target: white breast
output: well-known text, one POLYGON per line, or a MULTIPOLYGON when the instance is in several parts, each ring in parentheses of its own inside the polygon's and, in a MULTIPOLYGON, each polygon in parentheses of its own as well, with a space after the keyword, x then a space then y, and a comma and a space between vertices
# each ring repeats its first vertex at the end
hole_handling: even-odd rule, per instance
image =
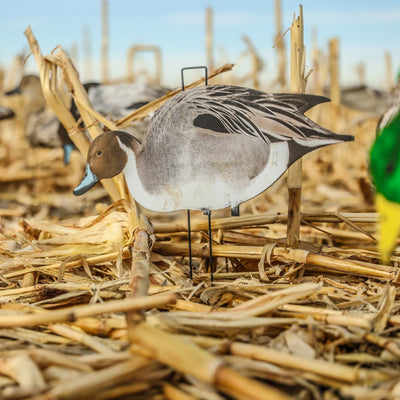
POLYGON ((131 151, 127 148, 128 158, 128 163, 124 170, 125 175, 128 187, 135 200, 144 207, 151 210, 163 212, 185 209, 207 209, 214 210, 237 205, 258 195, 270 186, 284 173, 287 168, 289 159, 289 151, 287 142, 279 142, 270 144, 270 155, 267 163, 261 173, 245 182, 233 182, 223 178, 222 174, 218 175, 218 170, 208 179, 203 178, 181 185, 177 184, 172 186, 165 185, 161 188, 159 194, 149 193, 144 186, 140 178, 137 167, 136 159, 131 151))

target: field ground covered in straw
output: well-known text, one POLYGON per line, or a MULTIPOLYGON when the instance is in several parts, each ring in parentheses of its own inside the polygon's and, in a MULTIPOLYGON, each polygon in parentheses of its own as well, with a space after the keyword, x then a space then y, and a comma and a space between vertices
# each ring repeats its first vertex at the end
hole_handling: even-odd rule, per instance
POLYGON ((286 246, 287 205, 288 201, 286 175, 265 192, 241 206, 241 217, 228 217, 225 211, 213 213, 213 253, 217 269, 212 284, 207 269, 208 250, 207 219, 199 212, 192 212, 194 279, 189 278, 186 212, 159 214, 141 209, 141 228, 137 229, 138 216, 125 200, 112 203, 106 190, 100 184, 81 199, 71 193, 83 175, 84 157, 74 151, 70 166, 63 165, 61 149, 30 148, 24 140, 23 117, 0 123, 0 392, 3 399, 225 399, 400 399, 400 349, 399 330, 398 256, 393 255, 390 265, 380 265, 376 246, 377 215, 373 203, 373 190, 368 171, 368 152, 375 135, 376 118, 332 104, 322 104, 310 112, 311 118, 336 132, 355 135, 355 141, 319 149, 303 159, 300 247, 295 249, 286 246))

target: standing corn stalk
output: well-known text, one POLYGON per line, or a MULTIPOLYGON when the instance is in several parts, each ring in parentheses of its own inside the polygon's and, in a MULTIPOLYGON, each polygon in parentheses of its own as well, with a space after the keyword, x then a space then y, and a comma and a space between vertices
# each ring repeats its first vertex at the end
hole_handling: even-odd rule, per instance
POLYGON ((286 87, 286 59, 285 46, 284 41, 282 35, 282 23, 281 4, 281 0, 275 0, 275 16, 276 26, 275 47, 277 48, 278 64, 278 76, 277 81, 282 91, 284 91, 286 87))
POLYGON ((108 0, 103 0, 102 3, 102 40, 101 42, 102 72, 101 76, 103 84, 107 82, 109 78, 109 28, 108 19, 109 21, 108 14, 109 16, 108 9, 108 0))
MULTIPOLYGON (((299 241, 300 215, 302 176, 302 160, 300 157, 288 170, 288 192, 289 196, 288 209, 287 238, 287 244, 291 247, 298 247, 299 241)), ((300 16, 293 20, 290 30, 291 36, 290 83, 290 88, 292 92, 299 93, 304 93, 305 89, 304 68, 305 70, 305 49, 303 43, 303 16, 302 5, 300 5, 300 16)))
POLYGON ((333 108, 337 110, 340 105, 340 97, 339 74, 339 42, 338 38, 332 38, 329 42, 329 60, 330 82, 330 97, 332 102, 333 108))
POLYGON ((386 82, 387 88, 388 90, 392 90, 394 86, 394 79, 392 63, 392 57, 390 52, 385 52, 384 56, 385 60, 386 74, 386 82))
POLYGON ((213 47, 213 11, 211 7, 207 7, 209 8, 206 8, 206 50, 207 66, 211 72, 214 68, 213 47))

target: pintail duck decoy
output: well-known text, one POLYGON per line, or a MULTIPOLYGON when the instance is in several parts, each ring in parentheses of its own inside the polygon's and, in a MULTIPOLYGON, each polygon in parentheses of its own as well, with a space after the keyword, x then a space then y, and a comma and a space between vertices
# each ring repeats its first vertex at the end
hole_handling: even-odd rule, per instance
POLYGON ((392 106, 382 115, 377 127, 376 138, 370 150, 370 170, 372 178, 376 191, 375 202, 378 213, 380 217, 378 249, 383 263, 388 263, 400 231, 400 165, 399 161, 400 151, 400 77, 394 90, 392 106))
POLYGON ((74 195, 81 195, 102 179, 111 178, 123 171, 130 191, 134 199, 146 209, 163 212, 185 209, 202 210, 208 214, 213 210, 230 207, 236 212, 240 203, 250 199, 262 192, 274 183, 294 161, 313 150, 326 145, 353 140, 353 136, 336 134, 320 126, 304 115, 307 110, 316 105, 328 101, 325 97, 306 94, 269 94, 243 87, 220 85, 211 85, 191 89, 181 92, 167 101, 152 115, 143 141, 122 131, 105 132, 92 141, 88 150, 86 172, 82 181, 74 191, 74 195))

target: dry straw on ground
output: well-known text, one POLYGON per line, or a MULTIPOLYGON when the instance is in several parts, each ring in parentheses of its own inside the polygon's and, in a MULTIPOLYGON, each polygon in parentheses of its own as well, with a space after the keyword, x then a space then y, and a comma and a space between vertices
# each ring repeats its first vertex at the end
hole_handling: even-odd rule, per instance
MULTIPOLYGON (((313 118, 336 131, 355 134, 356 142, 318 150, 303 161, 303 180, 300 249, 286 248, 287 199, 286 178, 282 179, 266 192, 241 207, 242 217, 224 217, 223 212, 216 214, 213 223, 214 254, 218 266, 214 284, 210 283, 206 268, 208 253, 205 218, 199 213, 193 219, 195 268, 193 282, 189 278, 185 213, 157 214, 135 208, 124 199, 111 204, 106 191, 99 186, 84 199, 73 198, 70 191, 81 177, 83 160, 75 153, 70 168, 62 165, 61 150, 27 149, 23 142, 12 143, 11 136, 16 128, 13 121, 0 124, 1 185, 0 202, 0 397, 6 399, 225 399, 344 399, 400 398, 399 343, 398 255, 393 255, 391 265, 380 265, 375 242, 377 216, 371 202, 372 191, 367 170, 367 152, 374 135, 375 120, 340 107, 337 120, 331 120, 330 104, 324 104, 314 111, 313 118), (11 157, 10 145, 16 146, 11 157)), ((60 68, 68 87, 73 89, 86 124, 95 136, 100 128, 80 88, 78 78, 60 49, 43 59, 37 47, 36 54, 47 99, 55 103, 82 151, 88 146, 86 140, 70 117, 61 97, 48 99, 55 90, 54 78, 60 68)), ((114 201, 126 196, 122 180, 106 185, 114 201)), ((111 127, 122 122, 103 121, 111 127)), ((143 116, 148 108, 135 114, 143 116)))

